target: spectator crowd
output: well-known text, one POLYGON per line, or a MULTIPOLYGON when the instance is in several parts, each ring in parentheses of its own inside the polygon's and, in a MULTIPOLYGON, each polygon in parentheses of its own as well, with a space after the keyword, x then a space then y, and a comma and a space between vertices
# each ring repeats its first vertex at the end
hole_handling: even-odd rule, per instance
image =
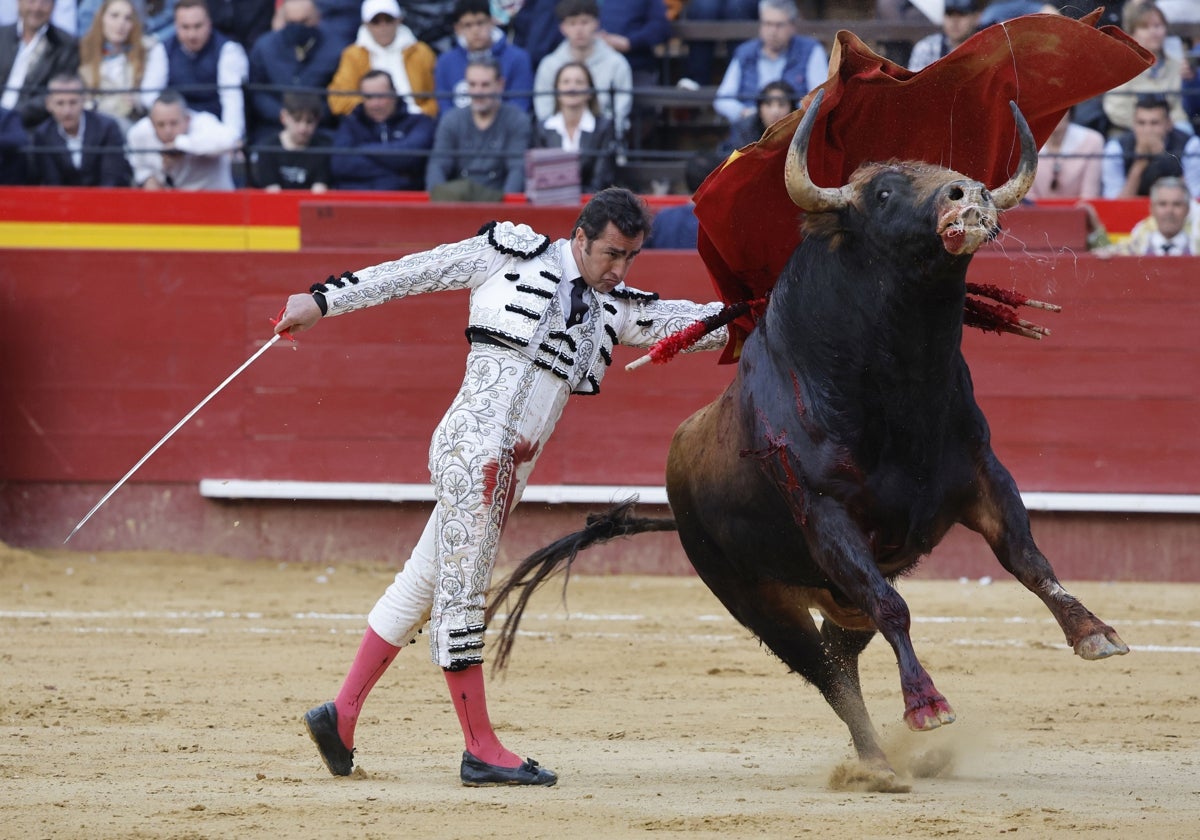
MULTIPOLYGON (((134 187, 149 189, 231 189, 243 185, 272 190, 427 190, 436 198, 472 201, 525 190, 528 149, 561 149, 578 156, 580 191, 590 193, 621 182, 621 162, 646 140, 638 91, 679 88, 710 91, 713 121, 728 133, 715 139, 679 136, 672 150, 690 162, 687 188, 722 156, 755 140, 826 78, 830 45, 810 35, 795 0, 273 0, 0 0, 0 184, 134 187), (682 46, 670 43, 671 20, 756 22, 758 36, 740 43, 688 43, 679 74, 664 59, 682 46)), ((1077 104, 1047 140, 1031 200, 1150 196, 1154 183, 1173 177, 1193 196, 1200 195, 1200 76, 1195 69, 1200 49, 1172 34, 1169 14, 1194 24, 1200 4, 1130 0, 1105 4, 1105 15, 1157 58, 1145 73, 1093 101, 1077 104)), ((940 30, 914 43, 906 56, 908 68, 918 72, 953 51, 980 28, 1026 13, 1083 14, 1099 4, 992 0, 946 0, 940 30)), ((879 20, 912 20, 916 10, 905 0, 877 0, 879 20)))

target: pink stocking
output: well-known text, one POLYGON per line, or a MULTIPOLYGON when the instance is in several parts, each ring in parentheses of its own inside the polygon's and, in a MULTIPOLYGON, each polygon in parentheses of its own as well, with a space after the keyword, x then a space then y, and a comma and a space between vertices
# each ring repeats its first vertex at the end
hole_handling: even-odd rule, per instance
POLYGON ((483 666, 475 665, 459 671, 444 670, 446 681, 463 731, 466 750, 476 758, 490 764, 513 769, 522 763, 522 758, 503 747, 493 730, 488 715, 484 685, 483 666))
POLYGON ((387 642, 368 627, 349 672, 335 701, 339 736, 346 748, 353 749, 355 728, 362 706, 371 690, 401 649, 387 642))

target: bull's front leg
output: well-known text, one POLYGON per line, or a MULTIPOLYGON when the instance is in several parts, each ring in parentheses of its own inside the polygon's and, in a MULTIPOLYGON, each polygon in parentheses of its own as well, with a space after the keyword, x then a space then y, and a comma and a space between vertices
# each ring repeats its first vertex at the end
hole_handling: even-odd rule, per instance
POLYGON ((1032 537, 1028 514, 1014 481, 1004 466, 988 451, 979 475, 981 493, 964 524, 983 535, 1004 568, 1044 602, 1064 632, 1067 642, 1079 656, 1087 660, 1095 660, 1128 653, 1129 649, 1113 628, 1101 620, 1061 586, 1049 562, 1037 547, 1032 537))
POLYGON ((930 676, 916 656, 910 637, 910 611, 905 601, 880 572, 864 536, 841 504, 828 497, 818 497, 808 508, 804 530, 813 559, 849 603, 866 615, 894 650, 898 665, 905 708, 904 719, 909 728, 917 731, 933 729, 956 720, 950 705, 936 688, 930 676))

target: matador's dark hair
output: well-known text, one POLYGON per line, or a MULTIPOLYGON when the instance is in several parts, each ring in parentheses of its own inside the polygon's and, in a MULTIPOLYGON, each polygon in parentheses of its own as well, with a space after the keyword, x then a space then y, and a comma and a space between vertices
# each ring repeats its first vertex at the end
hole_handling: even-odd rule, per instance
POLYGON ((626 189, 615 187, 610 187, 595 194, 583 208, 572 230, 572 237, 576 230, 582 228, 588 241, 593 241, 599 237, 610 221, 623 235, 632 238, 639 234, 648 235, 652 224, 652 217, 644 201, 634 193, 626 189))

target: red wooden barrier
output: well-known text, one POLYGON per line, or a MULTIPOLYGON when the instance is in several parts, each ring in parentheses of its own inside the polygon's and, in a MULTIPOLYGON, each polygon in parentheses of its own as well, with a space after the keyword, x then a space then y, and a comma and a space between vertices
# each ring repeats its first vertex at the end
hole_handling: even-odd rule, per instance
MULTIPOLYGON (((269 320, 288 295, 321 278, 393 256, 382 251, 247 255, 8 251, 4 256, 2 336, 7 381, 0 409, 0 477, 12 481, 103 481, 120 476, 131 461, 270 334, 269 320)), ((1017 288, 1064 305, 1062 314, 1034 313, 1054 334, 1042 342, 969 332, 966 345, 981 402, 990 416, 997 448, 1027 490, 1200 493, 1197 393, 1200 358, 1193 335, 1200 309, 1192 290, 1197 261, 982 255, 973 264, 971 279, 1017 288)), ((146 466, 144 480, 190 481, 205 476, 331 480, 424 481, 424 443, 459 381, 464 353, 465 294, 423 296, 328 321, 290 348, 275 348, 197 419, 196 424, 146 466)), ((631 374, 617 369, 636 355, 620 347, 615 367, 585 412, 569 412, 539 467, 538 483, 659 483, 666 441, 675 424, 720 391, 732 371, 714 364, 715 356, 691 357, 631 374), (620 457, 578 444, 599 434, 611 438, 620 457), (564 461, 565 452, 593 452, 564 461)), ((695 255, 648 252, 639 258, 633 279, 671 296, 709 297, 707 280, 695 255)))
MULTIPOLYGON (((56 545, 99 496, 179 418, 270 335, 269 321, 287 296, 328 275, 395 257, 397 251, 347 247, 296 253, 198 253, 0 249, 0 496, 0 540, 19 545, 56 545)), ((417 297, 329 321, 291 347, 275 347, 155 456, 73 543, 85 547, 157 547, 322 559, 380 554, 380 546, 404 543, 426 510, 417 506, 238 504, 200 501, 194 483, 205 477, 424 482, 428 437, 459 381, 464 354, 465 293, 417 297)), ((1193 286, 1200 259, 1095 259, 1081 252, 1040 253, 1030 245, 977 256, 969 279, 1015 288, 1065 306, 1062 314, 1029 313, 1054 331, 1044 342, 969 332, 965 344, 980 401, 991 420, 995 447, 1024 490, 1200 494, 1200 353, 1194 335, 1200 312, 1193 286)), ((705 353, 628 374, 619 368, 636 353, 622 347, 599 396, 569 410, 534 474, 535 484, 660 484, 670 434, 681 419, 719 393, 733 371, 705 353)), ((1038 519, 1056 523, 1052 535, 1095 575, 1124 574, 1176 578, 1200 575, 1196 517, 1135 518, 1116 536, 1114 520, 1060 514, 1038 519)), ((709 298, 708 280, 695 254, 650 251, 639 257, 631 283, 670 295, 709 298)), ((463 209, 415 205, 397 222, 411 235, 446 241, 474 233, 476 218, 462 218, 463 209), (444 213, 440 236, 430 216, 444 213)), ((654 570, 676 569, 682 560, 668 537, 659 549, 636 548, 654 570)), ((568 511, 533 515, 532 543, 561 529, 568 511)), ((575 216, 571 210, 537 217, 540 228, 575 216)), ((355 209, 338 207, 337 219, 354 219, 355 209)), ((367 244, 381 234, 363 227, 367 244)))

